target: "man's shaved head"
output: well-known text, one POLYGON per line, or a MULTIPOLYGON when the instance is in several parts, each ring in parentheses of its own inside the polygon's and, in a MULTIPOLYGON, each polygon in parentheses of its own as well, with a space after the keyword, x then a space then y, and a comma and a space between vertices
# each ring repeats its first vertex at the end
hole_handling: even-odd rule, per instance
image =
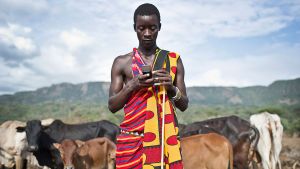
POLYGON ((160 23, 160 14, 158 9, 152 4, 148 3, 145 3, 141 5, 135 10, 134 15, 134 24, 136 24, 136 20, 138 15, 144 16, 155 15, 156 15, 160 23))

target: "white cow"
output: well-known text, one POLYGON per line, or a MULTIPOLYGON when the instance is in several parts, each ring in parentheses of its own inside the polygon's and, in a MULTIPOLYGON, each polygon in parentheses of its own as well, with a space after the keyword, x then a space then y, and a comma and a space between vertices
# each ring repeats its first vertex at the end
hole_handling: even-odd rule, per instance
POLYGON ((5 121, 0 127, 0 132, 2 137, 0 137, 0 159, 1 165, 3 165, 8 168, 12 168, 15 164, 17 169, 18 168, 22 168, 22 159, 21 157, 22 151, 27 145, 26 136, 25 132, 23 133, 17 133, 15 128, 19 126, 23 126, 27 125, 23 122, 17 121, 5 121))
POLYGON ((281 169, 281 163, 279 157, 280 152, 282 148, 282 143, 283 127, 281 123, 280 117, 276 114, 271 114, 267 112, 263 112, 263 113, 252 115, 250 118, 250 123, 253 125, 259 130, 260 136, 257 146, 258 151, 261 157, 262 165, 263 169, 276 169, 276 168, 277 163, 280 169, 281 169))
MULTIPOLYGON (((27 144, 26 133, 24 132, 16 132, 16 127, 26 126, 26 123, 18 121, 7 121, 0 125, 0 135, 1 133, 0 142, 0 169, 2 165, 3 166, 7 168, 12 168, 15 166, 16 169, 20 169, 23 168, 23 159, 27 159, 28 163, 26 164, 33 166, 38 166, 38 163, 33 154, 26 151, 28 143, 27 144)), ((54 120, 55 119, 45 119, 47 120, 42 120, 42 125, 46 126, 51 124, 54 120)))

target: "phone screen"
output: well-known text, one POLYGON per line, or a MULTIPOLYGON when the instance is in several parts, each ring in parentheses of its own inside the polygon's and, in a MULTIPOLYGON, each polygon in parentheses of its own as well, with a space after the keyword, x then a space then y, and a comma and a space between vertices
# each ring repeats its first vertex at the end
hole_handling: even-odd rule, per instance
POLYGON ((152 67, 149 65, 143 65, 142 68, 142 73, 145 74, 149 74, 151 75, 147 78, 151 78, 152 76, 152 67))

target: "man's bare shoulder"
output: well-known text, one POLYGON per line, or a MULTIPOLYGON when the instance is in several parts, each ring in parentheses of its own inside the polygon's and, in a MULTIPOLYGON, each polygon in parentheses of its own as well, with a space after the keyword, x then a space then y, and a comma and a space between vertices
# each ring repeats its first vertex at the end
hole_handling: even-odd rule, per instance
POLYGON ((133 52, 128 53, 123 55, 120 55, 116 57, 114 62, 119 63, 127 63, 131 58, 133 52))

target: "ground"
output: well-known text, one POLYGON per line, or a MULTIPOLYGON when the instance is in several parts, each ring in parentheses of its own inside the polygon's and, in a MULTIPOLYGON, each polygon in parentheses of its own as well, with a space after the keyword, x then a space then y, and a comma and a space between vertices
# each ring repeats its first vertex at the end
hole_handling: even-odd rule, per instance
POLYGON ((282 143, 283 147, 281 152, 280 157, 282 165, 282 169, 300 169, 300 137, 296 137, 284 136, 283 139, 282 143), (295 168, 292 167, 294 166, 295 168))

